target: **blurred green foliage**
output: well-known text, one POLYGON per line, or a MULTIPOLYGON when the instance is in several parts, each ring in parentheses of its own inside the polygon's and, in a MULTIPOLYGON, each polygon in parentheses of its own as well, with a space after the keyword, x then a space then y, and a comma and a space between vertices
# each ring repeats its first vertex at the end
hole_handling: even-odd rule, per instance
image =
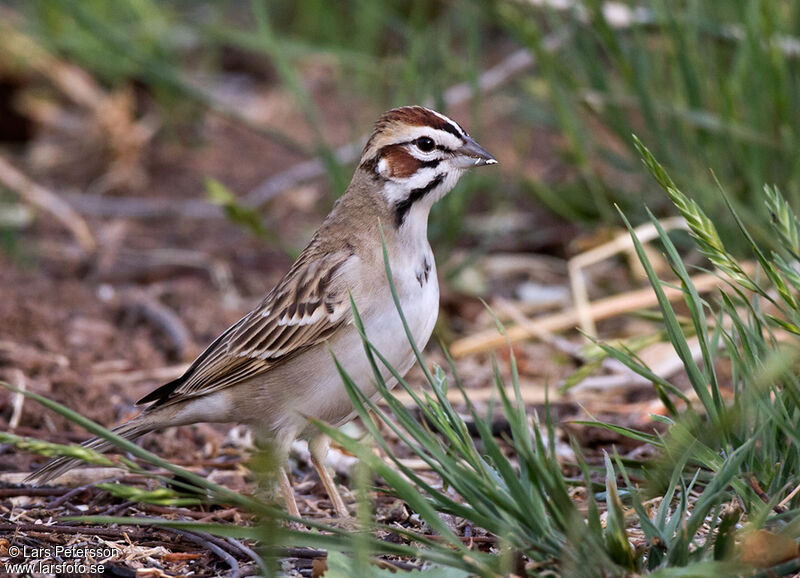
POLYGON ((551 103, 557 126, 564 139, 566 158, 578 169, 583 187, 571 190, 558 208, 567 216, 617 218, 609 212, 609 202, 620 203, 628 213, 642 214, 643 201, 659 208, 665 205, 646 181, 629 178, 643 173, 631 134, 636 132, 678 181, 731 234, 716 180, 720 181, 745 219, 762 228, 768 215, 758 194, 765 182, 778 184, 795 207, 800 200, 800 158, 797 153, 800 136, 800 60, 800 4, 775 0, 708 0, 617 2, 615 11, 599 0, 586 0, 569 9, 545 10, 523 2, 500 3, 496 12, 504 26, 539 56, 538 76, 544 76, 545 86, 528 82, 520 97, 520 107, 543 96, 551 103), (569 39, 556 53, 547 52, 542 39, 553 30, 569 34, 569 39))
MULTIPOLYGON (((631 133, 638 134, 676 179, 719 223, 722 234, 740 240, 726 222, 717 178, 760 240, 771 242, 765 231, 768 215, 757 194, 764 183, 778 185, 793 207, 800 203, 800 73, 800 3, 777 0, 643 0, 639 2, 482 0, 436 1, 411 0, 275 1, 31 0, 9 2, 24 15, 26 27, 46 46, 74 60, 109 84, 133 81, 148 88, 177 115, 191 105, 215 106, 191 79, 220 65, 222 51, 231 47, 263 57, 299 105, 314 141, 310 148, 295 141, 292 135, 274 135, 287 145, 325 159, 334 191, 343 191, 351 167, 339 167, 321 130, 322 113, 300 77, 299 62, 308 55, 325 55, 339 64, 341 89, 361 96, 376 112, 397 104, 427 102, 442 107, 444 89, 460 81, 476 85, 482 71, 521 44, 535 54, 538 63, 504 89, 512 126, 506 138, 516 144, 521 167, 533 153, 528 135, 545 130, 558 133, 550 142, 570 170, 557 179, 518 174, 506 164, 507 183, 486 188, 481 200, 489 209, 529 193, 569 220, 619 222, 612 205, 618 202, 633 219, 642 218, 645 203, 658 213, 669 209, 648 178, 635 151, 631 133), (550 41, 558 36, 563 39, 555 49, 550 41)), ((493 129, 482 124, 480 96, 472 102, 473 119, 464 122, 478 131, 493 129)), ((460 216, 469 202, 451 195, 442 210, 460 216)), ((442 226, 447 240, 459 233, 459 217, 442 226)))

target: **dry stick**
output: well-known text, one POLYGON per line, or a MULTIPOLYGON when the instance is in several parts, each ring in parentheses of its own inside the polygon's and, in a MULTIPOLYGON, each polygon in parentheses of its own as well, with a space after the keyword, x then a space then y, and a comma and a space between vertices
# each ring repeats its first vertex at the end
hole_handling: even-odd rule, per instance
MULTIPOLYGON (((66 534, 75 535, 80 534, 93 535, 110 538, 125 538, 126 534, 138 540, 147 538, 154 539, 150 534, 142 530, 133 532, 131 529, 123 530, 116 528, 80 525, 70 526, 59 524, 50 524, 20 523, 6 522, 0 521, 0 532, 13 532, 40 533, 45 535, 58 534, 66 534)), ((164 530, 164 528, 159 528, 159 530, 164 530)))
MULTIPOLYGON (((568 269, 573 299, 582 331, 592 337, 596 337, 597 333, 595 325, 589 310, 590 305, 584 271, 589 266, 607 259, 621 252, 628 251, 632 252, 634 247, 633 240, 630 234, 626 232, 617 236, 611 241, 593 248, 571 258, 568 262, 568 269)), ((646 223, 634 229, 634 233, 641 242, 645 243, 658 237, 658 231, 653 223, 646 223)), ((661 228, 666 231, 678 228, 686 230, 688 226, 682 217, 674 217, 660 221, 661 228)))
POLYGON ((120 304, 122 308, 142 317, 164 335, 167 339, 170 352, 180 359, 183 358, 185 352, 192 343, 191 334, 178 315, 149 292, 134 289, 120 293, 120 304))
MULTIPOLYGON (((59 59, 36 43, 34 39, 18 31, 20 19, 15 11, 0 7, 0 36, 3 40, 2 49, 52 81, 72 101, 95 112, 99 117, 104 113, 104 109, 113 99, 87 72, 77 66, 59 59)), ((294 152, 304 153, 308 150, 288 135, 253 121, 234 107, 220 102, 209 90, 181 79, 183 92, 191 95, 217 115, 242 125, 294 152)), ((133 124, 131 132, 139 132, 148 139, 154 132, 154 128, 147 118, 133 124)))
MULTIPOLYGON (((579 324, 579 316, 576 309, 572 308, 565 311, 545 317, 531 320, 531 325, 519 325, 506 328, 507 338, 496 330, 486 330, 456 341, 450 347, 451 353, 455 358, 499 348, 507 344, 507 339, 513 344, 524 340, 539 333, 551 333, 570 329, 579 324), (531 331, 532 326, 536 331, 531 331)), ((658 299, 652 288, 649 287, 594 301, 589 308, 589 313, 594 321, 610 318, 620 314, 657 305, 658 299)), ((703 293, 726 283, 724 279, 715 274, 707 273, 694 276, 691 280, 697 291, 703 293)), ((666 285, 663 289, 668 301, 676 301, 684 296, 683 290, 666 285)))
POLYGON ((109 372, 93 374, 89 378, 91 384, 103 384, 112 383, 117 386, 121 386, 148 381, 156 381, 165 382, 170 381, 179 377, 189 369, 190 365, 188 362, 174 365, 142 370, 122 371, 109 372))
POLYGON ((583 363, 584 359, 581 356, 581 346, 568 341, 565 339, 548 332, 543 331, 530 319, 511 301, 501 297, 494 308, 498 314, 506 314, 510 320, 518 325, 523 326, 534 336, 541 341, 549 345, 573 359, 583 363))
POLYGON ((20 391, 12 394, 12 414, 8 422, 9 431, 15 430, 18 426, 21 418, 24 405, 25 397, 22 392, 26 391, 27 381, 23 372, 17 368, 13 368, 10 372, 10 383, 20 391))
POLYGON ((165 198, 150 198, 112 197, 96 194, 77 192, 65 192, 63 196, 67 199, 76 210, 85 215, 100 217, 114 217, 144 219, 166 218, 175 217, 198 219, 214 219, 223 217, 225 214, 222 208, 207 201, 198 199, 180 200, 172 200, 165 198))
POLYGON ((62 495, 58 498, 49 503, 47 503, 45 507, 48 509, 55 509, 62 506, 69 500, 83 492, 93 487, 93 484, 85 484, 87 485, 82 485, 75 488, 62 495))
POLYGON ((98 85, 90 75, 80 68, 60 60, 45 50, 31 38, 17 29, 13 24, 18 24, 13 11, 2 9, 0 13, 0 32, 3 36, 2 48, 9 55, 51 80, 60 91, 76 104, 91 110, 98 108, 99 103, 103 102, 108 97, 106 91, 98 85))
POLYGON ((4 498, 22 496, 43 496, 45 497, 62 495, 71 489, 64 487, 35 487, 23 486, 25 487, 11 488, 0 488, 0 498, 4 498))
MULTIPOLYGON (((757 479, 753 475, 749 475, 746 479, 747 482, 761 500, 767 505, 770 501, 770 497, 764 491, 760 486, 757 479)), ((784 512, 785 508, 779 504, 775 504, 772 508, 775 513, 780 514, 784 512)))
POLYGON ((198 532, 191 532, 174 528, 164 527, 163 529, 169 532, 173 533, 210 550, 226 562, 231 569, 231 573, 234 578, 238 578, 240 571, 238 562, 235 557, 214 542, 209 534, 198 532))
POLYGON ((65 226, 73 235, 83 250, 89 253, 94 252, 97 244, 87 224, 79 214, 67 203, 54 193, 30 179, 15 167, 0 154, 0 184, 15 192, 26 202, 50 214, 65 226))
POLYGON ((280 557, 307 559, 322 558, 327 557, 327 550, 315 549, 304 547, 287 547, 280 550, 280 557))
MULTIPOLYGON (((619 371, 610 375, 589 376, 569 389, 573 393, 581 390, 594 389, 626 388, 637 386, 648 386, 652 384, 652 380, 645 378, 623 364, 619 363, 619 371)), ((657 364, 650 366, 652 373, 663 379, 668 379, 684 368, 684 362, 675 352, 657 364)), ((698 339, 695 337, 687 340, 691 358, 696 361, 702 358, 703 351, 698 339)))
MULTIPOLYGON (((549 396, 550 401, 561 399, 561 395, 555 388, 551 388, 549 392, 541 385, 520 385, 520 396, 525 404, 543 404, 549 396)), ((468 396, 471 402, 482 402, 499 398, 499 393, 492 387, 483 387, 467 390, 468 396)), ((392 395, 405 405, 411 407, 417 406, 410 394, 404 390, 392 391, 392 395)), ((450 388, 447 392, 447 398, 450 403, 462 403, 464 399, 462 393, 456 388, 450 388)), ((513 386, 506 386, 505 391, 510 400, 515 398, 515 391, 513 386)), ((385 405, 385 401, 379 399, 378 404, 385 405)))
POLYGON ((800 485, 798 485, 778 504, 779 507, 784 508, 800 490, 800 485))
POLYGON ((140 507, 145 511, 163 515, 181 516, 188 517, 195 519, 204 519, 214 515, 213 513, 191 510, 184 508, 163 506, 152 504, 140 504, 140 507))
MULTIPOLYGON (((476 93, 485 93, 495 90, 535 63, 535 57, 526 49, 520 49, 507 56, 499 63, 481 74, 476 88, 468 83, 460 83, 445 90, 443 100, 447 107, 455 106, 467 101, 476 93)), ((294 187, 303 182, 325 175, 326 167, 320 159, 314 159, 299 164, 268 179, 248 193, 244 199, 244 204, 254 208, 258 207, 282 192, 294 187)), ((342 164, 354 161, 359 157, 361 149, 367 138, 366 135, 361 138, 337 148, 334 154, 335 159, 342 164)), ((567 40, 567 34, 559 33, 550 36, 544 40, 545 49, 549 51, 557 50, 567 40)), ((424 104, 431 106, 430 102, 424 104)))
MULTIPOLYGON (((268 179, 248 193, 244 200, 244 204, 253 207, 258 207, 282 192, 303 182, 325 175, 326 167, 319 159, 313 159, 299 164, 268 179)), ((483 93, 492 91, 508 81, 520 72, 532 66, 535 61, 533 56, 528 50, 520 49, 507 56, 501 62, 482 73, 478 82, 477 92, 483 93)), ((443 100, 446 106, 454 106, 467 101, 474 95, 475 88, 468 83, 460 83, 445 90, 443 100)), ((334 156, 338 162, 343 164, 357 160, 367 137, 363 137, 336 149, 334 156)), ((549 50, 556 50, 564 41, 564 34, 554 35, 545 41, 545 47, 549 50)))
POLYGON ((247 556, 259 567, 263 575, 268 575, 268 570, 262 558, 252 549, 238 540, 231 537, 227 537, 226 540, 247 556))

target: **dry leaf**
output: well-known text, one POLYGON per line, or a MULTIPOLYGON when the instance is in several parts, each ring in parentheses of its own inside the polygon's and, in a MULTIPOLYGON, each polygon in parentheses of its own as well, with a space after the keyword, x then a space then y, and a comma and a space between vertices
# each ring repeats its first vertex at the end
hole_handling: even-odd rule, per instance
POLYGON ((796 541, 788 537, 761 529, 746 535, 741 543, 741 561, 749 565, 763 568, 772 566, 797 556, 800 550, 796 541))
POLYGON ((312 562, 312 578, 320 578, 324 576, 328 569, 327 560, 326 558, 314 558, 312 562))

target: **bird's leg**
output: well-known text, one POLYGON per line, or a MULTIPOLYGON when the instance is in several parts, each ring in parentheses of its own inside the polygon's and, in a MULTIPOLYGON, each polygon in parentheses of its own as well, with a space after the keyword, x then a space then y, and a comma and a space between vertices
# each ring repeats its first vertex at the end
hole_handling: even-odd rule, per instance
POLYGON ((341 518, 349 518, 350 514, 339 492, 331 475, 326 468, 324 464, 324 460, 327 454, 329 447, 329 439, 324 435, 318 435, 309 442, 309 448, 312 464, 319 476, 332 503, 337 516, 341 518))
POLYGON ((276 482, 287 511, 292 517, 300 517, 299 510, 294 495, 292 486, 287 473, 288 447, 293 434, 276 439, 270 432, 265 433, 254 430, 256 453, 251 462, 250 466, 256 476, 257 483, 270 501, 276 500, 275 491, 276 482))
POLYGON ((301 516, 294 496, 292 487, 285 467, 281 467, 279 477, 280 490, 284 500, 287 511, 289 515, 298 518, 301 516))

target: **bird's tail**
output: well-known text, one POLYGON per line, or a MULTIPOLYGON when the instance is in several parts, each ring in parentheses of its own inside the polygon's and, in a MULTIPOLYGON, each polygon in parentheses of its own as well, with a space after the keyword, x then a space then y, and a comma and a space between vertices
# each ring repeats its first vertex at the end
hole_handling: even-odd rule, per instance
MULTIPOLYGON (((26 478, 23 483, 42 484, 58 477, 84 462, 77 458, 62 456, 52 460, 26 478)), ((132 441, 151 431, 158 429, 158 425, 144 415, 140 415, 132 420, 114 428, 110 431, 128 440, 132 441)), ((103 438, 95 438, 82 443, 82 447, 88 448, 104 454, 113 448, 114 444, 103 438)))

